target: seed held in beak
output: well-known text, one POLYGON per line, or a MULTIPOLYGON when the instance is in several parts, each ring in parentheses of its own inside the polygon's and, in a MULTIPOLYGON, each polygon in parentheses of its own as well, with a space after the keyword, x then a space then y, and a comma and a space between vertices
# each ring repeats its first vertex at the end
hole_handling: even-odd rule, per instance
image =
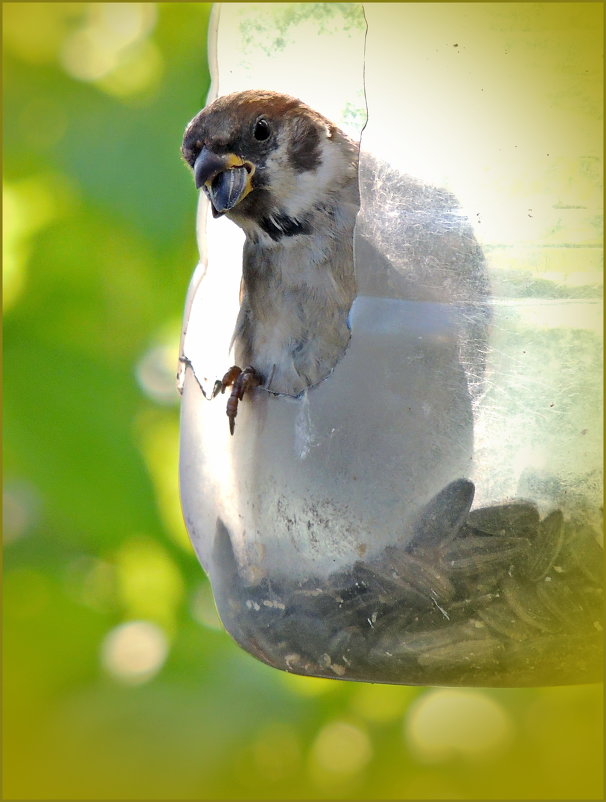
POLYGON ((208 148, 203 146, 193 166, 194 180, 198 189, 203 188, 211 203, 214 216, 218 216, 231 209, 247 195, 253 189, 251 180, 255 170, 254 165, 250 162, 245 162, 238 156, 232 153, 224 154, 217 154, 208 148))
POLYGON ((249 177, 249 173, 245 166, 241 166, 222 171, 210 182, 210 187, 207 183, 207 191, 210 199, 216 211, 220 213, 230 210, 241 200, 246 191, 249 177))

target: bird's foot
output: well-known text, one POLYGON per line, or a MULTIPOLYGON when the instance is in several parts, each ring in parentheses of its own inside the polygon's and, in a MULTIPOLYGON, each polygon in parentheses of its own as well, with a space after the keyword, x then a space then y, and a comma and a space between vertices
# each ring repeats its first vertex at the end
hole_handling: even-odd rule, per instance
POLYGON ((246 391, 253 389, 263 383, 263 378, 253 367, 249 366, 243 370, 237 366, 232 366, 224 376, 222 380, 216 382, 213 397, 217 395, 219 391, 223 394, 228 386, 232 386, 232 390, 227 402, 226 413, 229 420, 229 426, 231 435, 233 435, 235 428, 235 419, 237 415, 238 405, 242 399, 246 391))
POLYGON ((216 380, 214 386, 212 394, 212 398, 215 398, 219 393, 224 393, 226 388, 234 384, 234 383, 242 372, 242 369, 235 365, 227 371, 221 380, 216 380))

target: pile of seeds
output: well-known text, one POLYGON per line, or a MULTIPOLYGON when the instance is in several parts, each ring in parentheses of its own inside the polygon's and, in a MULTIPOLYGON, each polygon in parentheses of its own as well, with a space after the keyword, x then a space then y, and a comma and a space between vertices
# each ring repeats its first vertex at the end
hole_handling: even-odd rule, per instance
POLYGON ((289 582, 264 581, 246 587, 239 579, 227 531, 218 539, 216 557, 225 569, 224 582, 214 584, 219 611, 228 630, 249 651, 274 666, 298 673, 380 682, 463 685, 518 686, 591 682, 601 678, 603 577, 603 551, 594 531, 585 525, 566 520, 556 509, 541 520, 535 505, 522 501, 470 511, 475 488, 470 481, 456 480, 434 497, 417 520, 412 540, 404 546, 391 545, 372 561, 356 562, 350 569, 337 571, 323 581, 289 582))

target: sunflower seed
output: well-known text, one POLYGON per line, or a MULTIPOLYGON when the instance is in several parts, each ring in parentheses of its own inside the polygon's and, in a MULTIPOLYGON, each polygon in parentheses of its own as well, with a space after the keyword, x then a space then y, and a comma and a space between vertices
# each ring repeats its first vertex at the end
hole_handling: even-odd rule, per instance
POLYGON ((507 577, 502 584, 502 590, 503 598, 519 618, 530 626, 545 632, 557 631, 558 625, 554 618, 538 599, 534 584, 518 581, 511 577, 507 577))
POLYGON ((392 655, 394 659, 415 660, 421 653, 434 648, 447 647, 457 642, 464 633, 457 625, 435 629, 425 630, 414 632, 404 632, 398 637, 394 638, 392 633, 387 633, 377 641, 376 648, 383 653, 392 655))
POLYGON ((226 528, 219 520, 213 555, 222 575, 213 586, 226 628, 239 643, 263 661, 298 673, 385 682, 516 685, 593 680, 602 633, 601 548, 591 527, 563 522, 562 512, 554 510, 539 523, 536 507, 523 501, 469 512, 474 485, 458 479, 434 497, 418 519, 413 544, 388 546, 370 562, 360 561, 325 578, 313 577, 299 583, 264 576, 246 584, 242 582, 226 528))
POLYGON ((566 627, 576 624, 582 619, 584 611, 582 602, 577 592, 573 590, 568 582, 563 579, 547 577, 536 585, 535 589, 538 601, 550 614, 566 627))
POLYGON ((482 534, 520 537, 532 540, 537 534, 539 523, 539 514, 535 505, 528 502, 514 502, 506 504, 472 510, 467 519, 467 525, 482 534))
POLYGON ((411 605, 419 608, 428 607, 427 588, 409 565, 410 555, 399 547, 388 547, 384 551, 380 560, 376 560, 364 567, 367 573, 365 581, 372 587, 376 588, 379 599, 388 604, 398 604, 411 605))
POLYGON ((456 536, 467 517, 474 497, 475 488, 472 482, 462 479, 452 482, 430 500, 423 509, 414 526, 411 546, 435 546, 444 544, 456 536))
POLYGON ((526 625, 514 612, 508 604, 503 601, 499 600, 488 607, 477 611, 477 615, 486 625, 491 630, 511 640, 522 641, 527 639, 533 634, 534 630, 526 625))
POLYGON ((473 599, 491 594, 498 594, 498 588, 507 568, 509 570, 510 564, 493 566, 489 570, 451 573, 451 577, 457 589, 457 595, 455 602, 460 600, 473 599))
POLYGON ((538 534, 534 541, 527 561, 523 569, 523 575, 532 581, 538 582, 546 576, 557 558, 564 540, 564 524, 562 512, 557 510, 548 515, 539 525, 538 534))
POLYGON ((296 589, 288 599, 288 611, 295 610, 302 613, 306 613, 318 615, 322 617, 334 614, 338 607, 338 603, 333 595, 323 591, 320 587, 315 590, 317 591, 296 589))
POLYGON ((478 610, 486 607, 493 603, 499 597, 497 593, 490 592, 467 596, 450 603, 447 607, 447 611, 451 618, 457 620, 462 617, 468 617, 478 610))
POLYGON ((434 601, 443 605, 455 596, 455 588, 448 578, 443 568, 429 563, 417 556, 393 547, 386 547, 385 552, 385 560, 391 565, 392 575, 397 581, 410 585, 422 595, 427 605, 434 601))
POLYGON ((467 623, 461 623, 430 630, 406 633, 395 642, 393 648, 394 653, 401 653, 405 652, 420 653, 432 649, 452 646, 462 640, 481 639, 486 632, 485 627, 478 628, 467 623))
POLYGON ((564 563, 581 571, 586 578, 594 585, 602 585, 604 581, 604 562, 603 549, 598 541, 595 531, 590 526, 584 525, 576 526, 567 523, 565 544, 562 550, 562 556, 564 563))
POLYGON ((374 594, 381 604, 393 605, 405 600, 413 604, 423 604, 424 600, 423 594, 395 574, 392 567, 386 559, 382 559, 381 562, 376 561, 372 563, 366 564, 359 562, 355 564, 352 572, 356 582, 366 587, 369 592, 374 594))
POLYGON ((450 645, 429 650, 418 656, 418 664, 426 668, 435 668, 442 667, 446 669, 455 669, 468 668, 473 671, 488 667, 496 667, 505 651, 502 643, 494 638, 483 638, 485 639, 467 640, 459 641, 450 645))
POLYGON ((327 651, 336 662, 349 664, 353 660, 357 660, 367 651, 366 644, 366 639, 363 634, 357 626, 349 626, 335 633, 328 643, 327 651))
POLYGON ((321 645, 328 642, 333 635, 337 626, 334 621, 328 621, 312 614, 301 614, 296 612, 276 622, 272 630, 272 634, 275 639, 281 641, 286 641, 290 650, 298 652, 313 658, 317 655, 321 645))
POLYGON ((595 621, 603 620, 604 616, 603 595, 603 587, 586 587, 580 589, 579 593, 581 601, 586 617, 590 622, 592 626, 595 626, 595 621))
POLYGON ((500 567, 505 568, 519 561, 528 551, 530 543, 527 539, 516 537, 499 537, 489 538, 480 535, 458 538, 451 543, 448 549, 442 556, 443 563, 454 573, 484 572, 488 569, 500 567))
MULTIPOLYGON (((409 631, 414 628, 420 618, 414 613, 416 608, 401 604, 393 607, 386 607, 382 610, 378 612, 375 618, 371 616, 370 620, 372 624, 372 634, 375 639, 379 639, 384 634, 393 639, 401 637, 404 632, 409 631)), ((370 635, 369 631, 366 635, 370 635)))

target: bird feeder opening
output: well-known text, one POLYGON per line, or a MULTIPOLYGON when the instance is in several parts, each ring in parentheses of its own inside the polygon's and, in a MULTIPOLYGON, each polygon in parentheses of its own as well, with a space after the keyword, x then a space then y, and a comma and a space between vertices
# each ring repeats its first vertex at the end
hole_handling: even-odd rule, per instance
POLYGON ((554 135, 572 109, 552 104, 549 86, 570 63, 561 56, 563 44, 591 25, 580 13, 574 31, 539 19, 536 8, 505 12, 496 4, 228 4, 215 6, 208 46, 213 82, 207 103, 222 98, 187 131, 183 151, 201 188, 198 216, 199 262, 187 298, 178 381, 182 394, 180 478, 184 519, 226 628, 242 648, 278 669, 316 676, 406 684, 515 686, 591 682, 601 677, 602 546, 601 541, 601 276, 599 258, 601 196, 599 100, 588 96, 584 135, 554 135), (518 40, 515 64, 537 70, 547 85, 515 81, 503 52, 518 40), (238 338, 254 343, 252 364, 238 364, 238 338), (509 110, 503 126, 504 98, 530 110, 525 115, 509 110), (252 102, 283 111, 278 115, 249 113, 252 102), (297 326, 301 316, 314 322, 303 338, 297 326), (321 368, 301 367, 300 348, 321 368), (304 106, 277 99, 267 91, 298 98, 304 106), (354 142, 355 181, 346 175, 354 142), (328 147, 317 145, 325 118, 328 147), (300 385, 280 366, 290 364, 300 385))

